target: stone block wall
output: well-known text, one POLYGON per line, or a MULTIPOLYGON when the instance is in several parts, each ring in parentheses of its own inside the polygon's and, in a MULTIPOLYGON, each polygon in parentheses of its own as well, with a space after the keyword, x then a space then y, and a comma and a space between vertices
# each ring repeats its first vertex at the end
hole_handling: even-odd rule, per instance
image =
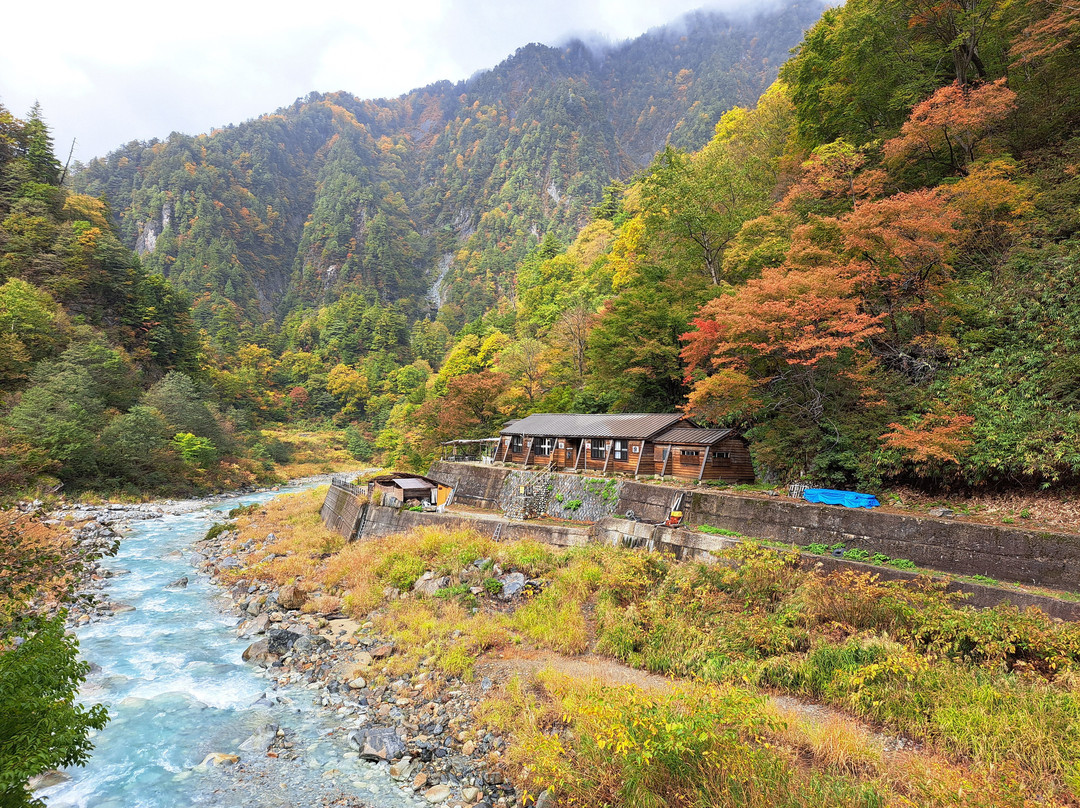
POLYGON ((355 537, 358 527, 363 518, 366 505, 366 498, 358 494, 358 489, 354 486, 340 485, 336 482, 330 486, 320 512, 320 517, 327 528, 350 540, 355 537))

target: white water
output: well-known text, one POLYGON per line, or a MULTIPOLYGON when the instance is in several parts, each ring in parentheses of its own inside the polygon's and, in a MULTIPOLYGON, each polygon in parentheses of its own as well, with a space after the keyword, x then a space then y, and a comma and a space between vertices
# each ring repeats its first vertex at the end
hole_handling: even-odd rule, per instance
MULTIPOLYGON (((82 657, 102 667, 88 678, 81 693, 82 700, 106 704, 112 720, 94 739, 95 749, 87 766, 67 770, 72 780, 39 792, 51 808, 167 808, 196 805, 314 805, 314 796, 333 789, 380 806, 418 805, 416 798, 403 794, 381 768, 348 757, 342 726, 313 705, 310 689, 276 689, 240 658, 249 641, 235 638, 236 616, 221 611, 222 591, 190 566, 188 547, 204 535, 215 515, 209 509, 135 523, 123 539, 117 556, 105 562, 109 568, 130 570, 131 574, 111 579, 106 597, 137 608, 77 630, 82 657), (255 790, 227 792, 234 773, 221 769, 196 767, 211 752, 251 756, 236 747, 268 721, 297 731, 296 749, 305 750, 302 761, 257 761, 269 767, 255 790), (165 587, 185 574, 191 580, 187 588, 171 590, 165 587), (265 691, 274 704, 254 704, 265 691)), ((216 516, 236 506, 269 499, 277 494, 261 493, 213 503, 216 516)))

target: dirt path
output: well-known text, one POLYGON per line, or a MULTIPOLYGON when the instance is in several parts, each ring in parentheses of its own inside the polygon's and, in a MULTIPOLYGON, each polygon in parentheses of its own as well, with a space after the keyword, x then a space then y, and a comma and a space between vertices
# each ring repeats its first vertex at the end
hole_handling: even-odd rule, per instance
MULTIPOLYGON (((549 650, 525 648, 511 648, 481 660, 476 667, 478 675, 502 683, 515 674, 533 677, 541 670, 548 669, 582 680, 612 686, 633 685, 650 692, 666 692, 682 684, 691 684, 688 680, 667 677, 633 668, 615 660, 594 654, 568 657, 549 650)), ((843 727, 847 733, 862 736, 878 747, 886 759, 894 754, 920 752, 923 746, 914 740, 893 734, 859 720, 834 707, 806 701, 787 695, 771 694, 763 691, 759 694, 768 699, 773 709, 790 724, 801 722, 823 727, 843 727)))

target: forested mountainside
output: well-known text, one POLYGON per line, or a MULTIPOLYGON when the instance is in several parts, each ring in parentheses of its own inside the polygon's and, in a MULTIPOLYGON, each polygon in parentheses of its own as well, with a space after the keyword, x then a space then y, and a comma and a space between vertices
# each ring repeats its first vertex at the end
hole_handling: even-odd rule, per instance
POLYGON ((429 308, 429 290, 449 306, 446 316, 459 327, 513 294, 515 266, 547 231, 568 239, 582 226, 607 185, 644 167, 668 140, 688 149, 704 145, 721 113, 738 104, 752 104, 822 9, 816 0, 807 0, 747 19, 702 12, 599 53, 576 41, 564 47, 526 46, 495 68, 458 83, 442 82, 394 99, 362 100, 346 93, 313 94, 276 113, 195 138, 174 134, 164 142, 132 143, 80 169, 72 182, 80 192, 107 198, 126 244, 140 253, 144 264, 194 296, 194 319, 223 349, 233 350, 263 323, 356 291, 396 307, 410 322, 429 308))
MULTIPOLYGON (((1039 0, 925 3, 921 0, 851 0, 825 12, 759 98, 754 77, 767 76, 780 45, 709 16, 691 17, 681 35, 657 31, 599 57, 580 47, 525 47, 500 67, 456 86, 441 83, 393 101, 361 102, 344 94, 313 96, 271 116, 204 136, 130 146, 80 170, 75 186, 91 195, 105 193, 124 237, 142 253, 142 262, 192 294, 197 350, 145 360, 139 335, 103 318, 97 328, 144 373, 144 387, 185 356, 198 365, 184 399, 216 398, 201 426, 162 410, 182 380, 170 373, 168 394, 139 399, 163 451, 194 475, 227 447, 265 458, 271 448, 251 431, 276 422, 343 428, 355 458, 423 468, 443 439, 491 435, 504 420, 533 412, 663 411, 682 406, 702 423, 739 427, 750 439, 757 471, 763 478, 878 488, 900 482, 925 486, 1061 486, 1080 478, 1080 287, 1075 283, 1080 225, 1080 71, 1076 66, 1080 11, 1039 0), (753 56, 736 58, 738 82, 683 62, 686 53, 729 53, 740 38, 753 56), (660 80, 646 109, 643 88, 626 84, 630 69, 660 80), (739 101, 702 142, 704 123, 729 99, 739 101), (663 146, 644 169, 637 168, 654 144, 663 146)), ((4 282, 22 281, 58 302, 66 286, 35 269, 39 255, 64 256, 69 242, 25 237, 42 216, 64 232, 104 222, 37 197, 96 201, 11 173, 36 157, 31 121, 11 124, 21 140, 8 163, 0 252, 4 282)), ((87 470, 27 419, 54 374, 33 365, 59 358, 63 345, 48 345, 29 358, 5 403, 4 435, 26 447, 8 457, 46 456, 61 480, 106 480, 104 454, 87 470)), ((794 6, 776 16, 779 31, 814 12, 794 6)), ((98 408, 105 420, 137 412, 128 400, 98 408)), ((127 256, 140 286, 154 282, 127 256)))

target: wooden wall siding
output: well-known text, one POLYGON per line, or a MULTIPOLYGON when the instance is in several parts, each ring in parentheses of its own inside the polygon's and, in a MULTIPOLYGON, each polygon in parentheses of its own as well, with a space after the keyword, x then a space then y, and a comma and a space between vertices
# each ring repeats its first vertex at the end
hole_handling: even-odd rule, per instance
POLYGON ((753 482, 755 477, 748 447, 745 443, 737 438, 728 438, 710 447, 702 446, 658 445, 654 448, 653 463, 653 473, 659 475, 673 476, 685 479, 722 480, 729 482, 753 482), (664 471, 663 448, 670 448, 671 454, 664 471), (713 452, 729 452, 727 459, 710 457, 713 452), (697 455, 683 455, 683 449, 692 452, 697 451, 697 455), (705 460, 706 451, 710 456, 705 460))
MULTIPOLYGON (((565 438, 557 439, 551 455, 539 455, 540 437, 525 436, 522 441, 521 451, 511 452, 507 439, 502 443, 496 456, 500 461, 517 465, 527 464, 547 466, 554 456, 554 469, 580 469, 589 473, 660 474, 663 466, 662 451, 664 447, 645 440, 628 440, 627 460, 615 460, 614 455, 614 442, 604 438, 593 439, 565 438), (595 441, 609 450, 600 458, 592 458, 592 446, 595 441), (557 440, 563 441, 563 448, 559 448, 557 440)), ((723 480, 731 482, 752 482, 755 477, 748 447, 741 439, 732 437, 724 440, 711 447, 699 446, 672 446, 672 455, 664 474, 685 479, 723 480), (704 452, 725 452, 731 456, 726 459, 708 459, 701 470, 704 452), (698 451, 698 455, 682 456, 682 448, 698 451)))

